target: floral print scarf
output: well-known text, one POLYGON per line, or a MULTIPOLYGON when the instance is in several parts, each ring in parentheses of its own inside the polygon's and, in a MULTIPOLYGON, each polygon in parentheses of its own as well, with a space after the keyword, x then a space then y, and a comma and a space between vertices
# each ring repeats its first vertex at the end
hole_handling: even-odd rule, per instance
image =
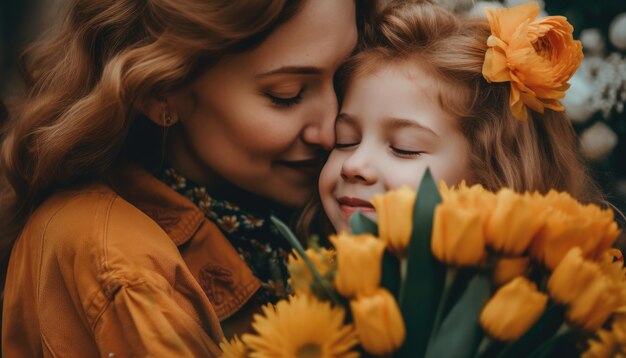
POLYGON ((232 202, 225 200, 221 200, 207 192, 206 188, 194 183, 178 173, 172 167, 162 170, 159 177, 162 181, 182 195, 194 202, 197 207, 203 211, 206 217, 217 225, 252 271, 255 276, 260 279, 262 286, 261 290, 257 297, 261 305, 271 302, 275 303, 280 299, 285 298, 293 291, 288 283, 287 261, 291 248, 287 240, 283 238, 269 219, 271 213, 270 209, 264 214, 248 212, 232 202))

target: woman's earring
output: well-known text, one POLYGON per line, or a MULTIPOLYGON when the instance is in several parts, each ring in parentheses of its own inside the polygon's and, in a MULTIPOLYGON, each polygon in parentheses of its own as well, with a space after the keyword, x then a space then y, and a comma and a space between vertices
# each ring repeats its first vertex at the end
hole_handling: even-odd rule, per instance
POLYGON ((165 127, 168 127, 172 125, 172 117, 170 112, 166 110, 165 109, 162 116, 163 118, 163 122, 165 127))

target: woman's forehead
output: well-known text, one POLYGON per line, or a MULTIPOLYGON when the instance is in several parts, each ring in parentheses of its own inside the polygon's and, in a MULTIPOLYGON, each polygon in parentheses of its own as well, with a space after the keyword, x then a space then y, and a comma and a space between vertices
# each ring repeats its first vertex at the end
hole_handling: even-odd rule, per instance
POLYGON ((320 69, 324 72, 328 71, 332 74, 339 65, 352 51, 356 45, 357 37, 354 0, 308 0, 294 17, 277 28, 259 47, 241 56, 242 64, 257 74, 272 71, 279 67, 315 67, 320 69))

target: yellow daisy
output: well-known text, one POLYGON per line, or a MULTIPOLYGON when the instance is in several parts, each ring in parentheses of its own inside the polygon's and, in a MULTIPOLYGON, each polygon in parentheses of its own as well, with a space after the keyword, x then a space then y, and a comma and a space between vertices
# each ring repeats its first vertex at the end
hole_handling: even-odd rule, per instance
POLYGON ((307 295, 297 295, 281 301, 274 308, 270 305, 263 307, 263 315, 255 315, 252 326, 258 334, 247 334, 242 337, 243 342, 251 349, 250 358, 257 358, 312 358, 359 357, 358 353, 349 350, 358 343, 357 337, 352 325, 343 325, 345 313, 342 308, 334 308, 327 302, 322 302, 307 295))
POLYGON ((240 340, 238 336, 235 336, 232 340, 228 341, 229 340, 225 339, 218 345, 222 351, 222 358, 243 358, 247 357, 248 350, 244 343, 240 340))

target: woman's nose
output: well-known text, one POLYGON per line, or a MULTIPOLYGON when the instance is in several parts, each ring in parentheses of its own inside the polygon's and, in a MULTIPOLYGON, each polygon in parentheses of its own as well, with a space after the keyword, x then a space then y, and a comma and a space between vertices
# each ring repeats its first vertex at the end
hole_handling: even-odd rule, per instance
POLYGON ((308 144, 322 147, 327 150, 331 150, 333 148, 335 141, 335 132, 334 134, 335 121, 338 111, 338 104, 336 95, 331 85, 331 88, 323 92, 317 105, 317 110, 308 124, 304 129, 302 135, 303 141, 308 144))
POLYGON ((348 182, 365 184, 366 185, 371 185, 376 183, 378 178, 377 172, 371 159, 367 154, 364 148, 360 147, 355 150, 344 162, 341 169, 341 175, 342 179, 348 182))

